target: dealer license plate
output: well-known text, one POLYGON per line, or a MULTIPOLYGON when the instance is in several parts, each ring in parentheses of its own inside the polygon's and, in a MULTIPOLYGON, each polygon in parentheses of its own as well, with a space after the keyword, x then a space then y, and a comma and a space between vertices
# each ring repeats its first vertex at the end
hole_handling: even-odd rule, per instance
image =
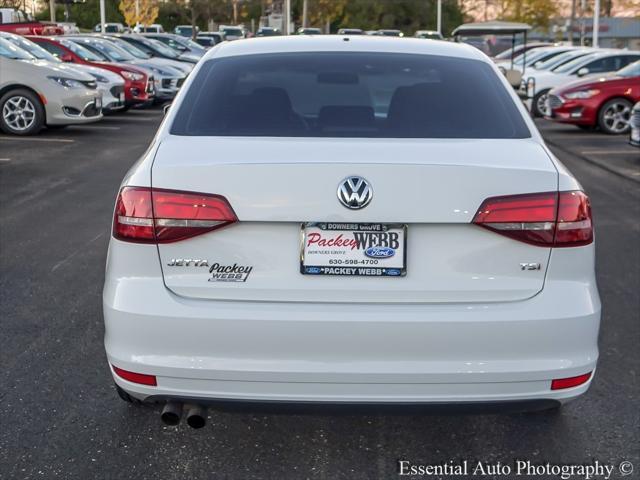
POLYGON ((302 224, 301 273, 308 275, 332 275, 386 277, 397 277, 406 275, 406 246, 407 226, 403 224, 315 223, 302 224))

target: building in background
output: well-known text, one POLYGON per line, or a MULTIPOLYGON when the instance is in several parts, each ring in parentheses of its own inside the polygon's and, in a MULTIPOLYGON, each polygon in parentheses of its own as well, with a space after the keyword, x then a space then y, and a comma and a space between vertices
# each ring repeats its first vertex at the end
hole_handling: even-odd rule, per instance
MULTIPOLYGON (((601 17, 599 25, 599 46, 605 48, 627 48, 631 50, 640 50, 640 18, 620 17, 601 17)), ((576 19, 571 30, 569 28, 569 19, 555 19, 547 29, 536 29, 529 34, 529 41, 568 41, 573 37, 573 43, 579 45, 591 45, 593 33, 593 18, 576 19), (573 35, 570 35, 572 29, 573 35)))

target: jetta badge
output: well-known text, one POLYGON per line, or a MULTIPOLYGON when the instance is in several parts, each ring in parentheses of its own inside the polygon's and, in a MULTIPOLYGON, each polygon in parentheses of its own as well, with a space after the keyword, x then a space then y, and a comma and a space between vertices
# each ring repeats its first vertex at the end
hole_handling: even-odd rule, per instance
POLYGON ((344 179, 340 184, 337 191, 337 194, 340 201, 344 206, 350 209, 360 209, 366 207, 372 199, 373 191, 367 180, 358 176, 351 176, 344 179))

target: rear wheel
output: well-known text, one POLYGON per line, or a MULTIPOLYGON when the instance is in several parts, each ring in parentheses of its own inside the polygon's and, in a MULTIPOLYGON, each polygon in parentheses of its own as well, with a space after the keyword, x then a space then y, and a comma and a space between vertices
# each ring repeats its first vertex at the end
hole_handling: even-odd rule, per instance
POLYGON ((532 112, 535 117, 541 117, 548 114, 547 109, 546 103, 549 91, 549 89, 540 92, 535 95, 532 102, 532 112))
POLYGON ((605 103, 601 108, 598 117, 598 124, 602 131, 608 134, 622 134, 627 133, 630 129, 630 124, 629 124, 632 106, 631 102, 623 98, 615 98, 605 103))
POLYGON ((25 89, 15 89, 4 94, 0 99, 0 129, 6 133, 18 135, 32 135, 38 133, 44 125, 45 119, 45 110, 37 95, 30 91, 25 89))

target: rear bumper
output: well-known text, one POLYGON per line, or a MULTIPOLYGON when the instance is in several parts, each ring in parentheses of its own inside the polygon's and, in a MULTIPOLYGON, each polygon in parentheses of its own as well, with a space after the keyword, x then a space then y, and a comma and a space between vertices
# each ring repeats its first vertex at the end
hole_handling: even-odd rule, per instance
POLYGON ((587 391, 591 381, 571 389, 551 391, 551 379, 572 377, 595 370, 598 353, 597 344, 601 307, 594 281, 573 281, 560 275, 554 280, 553 264, 565 269, 579 258, 585 261, 584 249, 564 249, 552 263, 544 291, 525 301, 502 303, 440 305, 436 304, 334 304, 192 300, 177 296, 166 289, 160 273, 157 252, 154 246, 131 245, 112 240, 104 292, 105 344, 109 363, 125 370, 157 376, 157 387, 134 384, 113 375, 117 384, 137 398, 187 398, 209 400, 351 403, 466 403, 541 400, 568 401, 587 391), (123 274, 133 268, 136 276, 123 274))

